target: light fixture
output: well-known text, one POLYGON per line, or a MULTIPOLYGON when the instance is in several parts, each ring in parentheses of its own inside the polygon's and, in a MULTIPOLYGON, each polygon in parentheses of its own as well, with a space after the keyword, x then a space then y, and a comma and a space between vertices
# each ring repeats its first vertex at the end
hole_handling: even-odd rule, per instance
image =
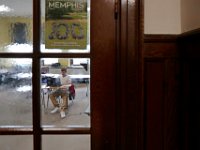
POLYGON ((7 6, 3 5, 0 5, 0 13, 3 13, 12 11, 12 9, 7 6))

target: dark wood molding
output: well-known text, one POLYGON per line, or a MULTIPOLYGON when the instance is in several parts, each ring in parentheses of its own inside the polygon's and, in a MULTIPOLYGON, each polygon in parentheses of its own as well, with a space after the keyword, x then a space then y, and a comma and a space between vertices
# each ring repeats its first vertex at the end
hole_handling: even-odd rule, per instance
POLYGON ((175 42, 180 39, 189 38, 196 38, 200 36, 200 28, 199 28, 189 31, 179 34, 144 34, 144 43, 163 42, 175 42))
POLYGON ((181 51, 180 53, 182 58, 185 59, 199 59, 200 57, 200 28, 198 29, 196 29, 182 34, 178 36, 178 44, 181 51))
POLYGON ((119 86, 120 91, 117 93, 117 97, 120 97, 119 105, 119 109, 118 109, 120 116, 118 116, 120 122, 119 123, 120 130, 119 133, 121 135, 119 141, 122 143, 120 149, 128 149, 143 150, 143 114, 142 87, 143 89, 142 82, 142 56, 143 36, 143 0, 133 0, 121 2, 119 25, 119 34, 120 32, 119 39, 118 64, 118 68, 119 74, 118 78, 119 86))
POLYGON ((144 58, 150 58, 148 57, 155 58, 175 58, 179 57, 179 53, 177 43, 177 35, 144 35, 144 53, 143 51, 144 58))
POLYGON ((182 33, 183 34, 178 35, 178 38, 189 38, 193 36, 195 37, 199 35, 200 35, 200 28, 198 28, 196 29, 182 33))
POLYGON ((170 34, 145 34, 144 37, 144 43, 152 43, 156 42, 154 43, 163 42, 176 42, 178 35, 174 34, 168 35, 170 34))

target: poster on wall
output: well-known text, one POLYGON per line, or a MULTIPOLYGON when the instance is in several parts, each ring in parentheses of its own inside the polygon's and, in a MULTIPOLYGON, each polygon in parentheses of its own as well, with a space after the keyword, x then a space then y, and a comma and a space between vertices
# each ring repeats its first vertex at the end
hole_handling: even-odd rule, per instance
POLYGON ((87 12, 87 0, 46 0, 46 4, 45 23, 45 48, 50 49, 86 49, 87 43, 87 12))

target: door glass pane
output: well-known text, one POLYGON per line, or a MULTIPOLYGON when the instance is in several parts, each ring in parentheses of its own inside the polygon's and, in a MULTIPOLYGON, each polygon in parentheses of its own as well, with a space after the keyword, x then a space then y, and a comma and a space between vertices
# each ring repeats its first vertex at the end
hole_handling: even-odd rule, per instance
POLYGON ((33 137, 30 135, 9 135, 7 136, 0 136, 0 149, 3 150, 33 150, 33 137))
POLYGON ((0 34, 0 52, 13 52, 17 53, 19 52, 23 52, 27 53, 32 52, 32 4, 32 0, 20 1, 22 0, 0 0, 0 29, 1 27, 0 34))
POLYGON ((41 20, 41 28, 42 32, 41 37, 41 51, 44 52, 53 52, 60 53, 64 52, 71 53, 71 52, 82 53, 89 52, 90 50, 90 0, 41 0, 41 13, 42 11, 41 20))
POLYGON ((45 150, 61 150, 65 149, 74 150, 90 150, 90 135, 43 135, 42 138, 42 149, 45 150))
POLYGON ((31 59, 19 58, 21 59, 15 58, 1 58, 0 61, 0 103, 1 101, 0 110, 0 126, 21 126, 23 125, 28 126, 32 125, 32 61, 31 59))
POLYGON ((43 126, 52 127, 75 127, 79 126, 84 127, 90 127, 90 59, 86 58, 42 58, 41 61, 41 101, 42 123, 43 126), (63 78, 62 80, 59 75, 63 74, 63 68, 67 69, 66 70, 66 82, 63 82, 63 78), (62 109, 65 112, 65 116, 62 116, 62 109), (64 84, 66 86, 63 88, 59 88, 64 84), (53 112, 54 108, 59 108, 53 112), (64 103, 66 99, 66 103, 64 103))

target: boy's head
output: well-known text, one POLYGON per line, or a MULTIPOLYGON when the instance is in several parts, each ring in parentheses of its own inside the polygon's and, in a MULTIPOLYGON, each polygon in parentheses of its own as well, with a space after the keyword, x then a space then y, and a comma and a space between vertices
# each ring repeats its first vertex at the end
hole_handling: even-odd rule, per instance
POLYGON ((67 72, 67 69, 64 67, 62 67, 61 70, 61 72, 67 72))
POLYGON ((65 68, 61 68, 61 72, 62 76, 66 76, 67 69, 65 68))

